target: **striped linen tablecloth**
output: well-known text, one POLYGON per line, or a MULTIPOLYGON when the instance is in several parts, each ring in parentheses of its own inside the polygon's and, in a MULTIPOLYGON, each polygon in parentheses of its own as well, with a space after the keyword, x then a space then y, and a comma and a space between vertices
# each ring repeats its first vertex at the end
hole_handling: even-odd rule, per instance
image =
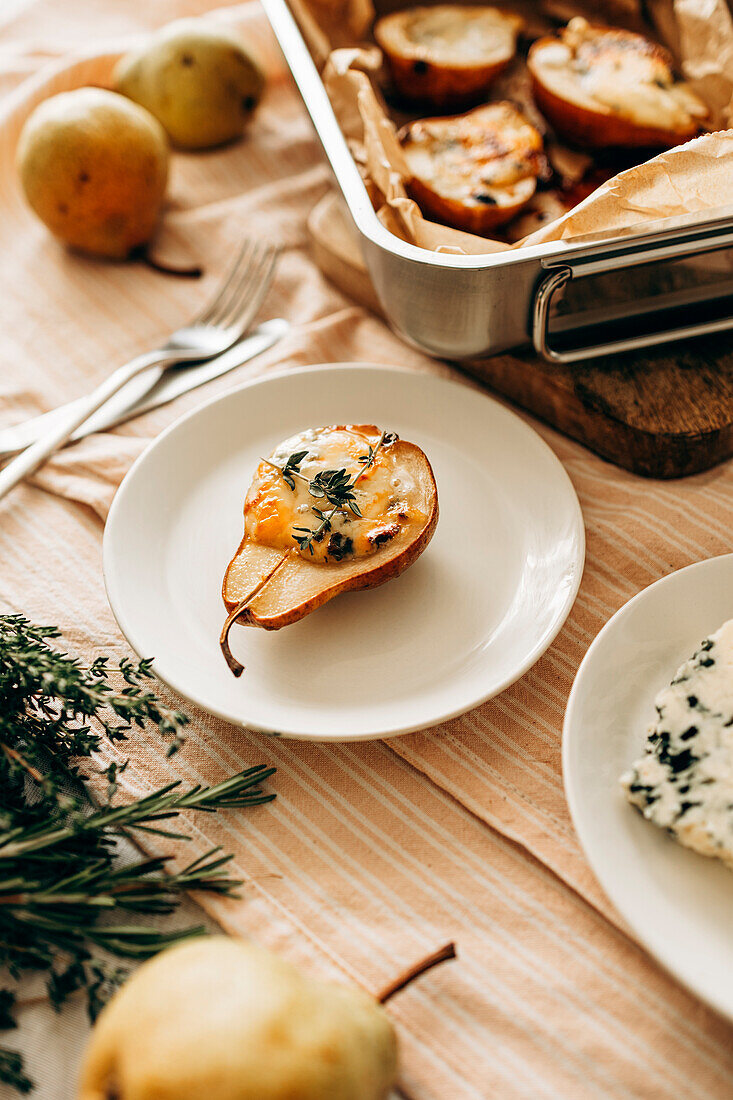
MULTIPOLYGON (((389 1007, 399 1027, 402 1058, 401 1089, 410 1100, 602 1100, 722 1100, 733 1095, 733 1031, 645 957, 604 898, 578 847, 563 798, 559 742, 564 706, 575 671, 591 640, 612 613, 640 589, 678 567, 729 550, 733 518, 733 468, 729 465, 680 483, 653 483, 619 471, 543 426, 535 425, 566 467, 581 500, 587 531, 587 566, 575 609, 551 649, 521 681, 496 699, 438 729, 383 743, 335 746, 277 741, 247 734, 195 710, 186 749, 168 762, 157 740, 137 736, 124 749, 132 758, 121 784, 135 794, 174 778, 209 783, 260 760, 277 766, 277 802, 243 815, 221 813, 193 823, 194 847, 225 846, 247 884, 238 900, 201 899, 210 916, 230 933, 255 937, 316 971, 354 980, 373 991, 447 939, 455 939, 461 956, 406 990, 389 1007)), ((349 302, 324 280, 308 256, 304 219, 327 187, 328 175, 300 102, 259 10, 253 3, 218 11, 211 17, 241 28, 270 71, 267 95, 245 142, 200 156, 175 156, 165 234, 203 261, 204 283, 166 278, 140 265, 98 263, 64 253, 26 209, 17 190, 12 158, 19 129, 33 104, 55 91, 107 79, 113 58, 141 31, 182 14, 201 14, 214 5, 204 0, 166 0, 134 5, 122 0, 26 0, 0 9, 0 256, 0 424, 12 423, 84 392, 121 362, 153 345, 195 311, 220 278, 234 239, 245 234, 279 242, 285 251, 265 312, 292 320, 291 334, 261 358, 208 387, 205 397, 284 366, 364 358, 425 371, 448 370, 405 346, 375 317, 349 302)), ((101 568, 102 531, 109 504, 126 469, 151 438, 204 395, 195 392, 112 433, 96 435, 58 456, 0 506, 0 608, 61 625, 69 648, 85 657, 128 653, 105 599, 101 568)), ((42 1096, 57 1100, 73 1096, 74 1054, 42 1096)))

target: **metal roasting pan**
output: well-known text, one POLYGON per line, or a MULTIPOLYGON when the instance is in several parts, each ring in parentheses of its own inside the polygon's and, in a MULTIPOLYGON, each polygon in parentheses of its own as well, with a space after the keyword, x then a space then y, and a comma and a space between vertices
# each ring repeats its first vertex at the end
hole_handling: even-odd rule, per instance
POLYGON ((681 226, 662 221, 635 226, 611 237, 596 235, 479 256, 436 253, 407 243, 388 231, 378 219, 330 103, 324 85, 286 0, 261 0, 312 121, 360 239, 366 265, 386 316, 399 335, 433 356, 457 360, 483 357, 530 343, 548 361, 569 363, 733 328, 733 211, 729 208, 694 216, 681 226))

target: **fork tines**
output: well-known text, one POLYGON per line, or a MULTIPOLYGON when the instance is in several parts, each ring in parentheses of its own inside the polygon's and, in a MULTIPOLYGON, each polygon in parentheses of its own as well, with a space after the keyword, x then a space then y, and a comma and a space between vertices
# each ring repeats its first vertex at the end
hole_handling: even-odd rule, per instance
POLYGON ((226 278, 217 297, 195 323, 211 325, 221 329, 236 328, 242 332, 247 329, 256 315, 266 295, 280 250, 276 246, 247 239, 242 246, 229 274, 226 278))

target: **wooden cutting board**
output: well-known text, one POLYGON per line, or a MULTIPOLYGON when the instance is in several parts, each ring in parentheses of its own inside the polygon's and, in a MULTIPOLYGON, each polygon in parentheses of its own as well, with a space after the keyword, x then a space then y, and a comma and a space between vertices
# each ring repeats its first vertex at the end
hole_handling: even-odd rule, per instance
MULTIPOLYGON (((460 364, 492 389, 614 463, 640 475, 666 479, 687 476, 710 468, 733 456, 733 337, 725 334, 622 356, 606 357, 571 366, 548 364, 528 350, 460 364)), ((308 226, 314 257, 325 274, 347 294, 379 314, 380 307, 361 256, 357 237, 335 194, 327 195, 312 212, 308 226)))

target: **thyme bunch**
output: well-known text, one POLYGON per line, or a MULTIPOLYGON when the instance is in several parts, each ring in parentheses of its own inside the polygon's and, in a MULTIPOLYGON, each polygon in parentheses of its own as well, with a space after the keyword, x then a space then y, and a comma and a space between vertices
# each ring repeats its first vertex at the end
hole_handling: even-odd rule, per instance
MULTIPOLYGON (((173 912, 183 891, 202 890, 229 896, 240 883, 226 869, 231 857, 214 848, 174 874, 165 870, 170 857, 140 857, 122 865, 117 858, 119 840, 143 833, 188 841, 189 837, 172 824, 183 810, 210 812, 260 805, 275 797, 263 785, 275 769, 256 765, 213 786, 184 789, 179 781, 127 804, 116 804, 115 797, 124 762, 97 769, 93 757, 104 741, 123 742, 133 727, 154 727, 167 743, 169 754, 179 748, 187 719, 181 712, 166 707, 149 688, 151 662, 122 661, 114 670, 103 657, 87 667, 51 645, 60 636, 56 627, 38 627, 19 615, 0 615, 0 965, 14 980, 31 971, 44 974, 51 1003, 58 1009, 72 992, 84 990, 91 1019, 126 973, 112 959, 143 959, 185 936, 203 934, 203 926, 165 932, 138 919, 173 912), (103 788, 96 806, 86 792, 86 782, 93 773, 103 788)), ((33 1088, 19 1053, 0 1046, 0 1080, 23 1094, 33 1088)), ((0 1030, 14 1028, 14 990, 0 988, 0 1030)))

